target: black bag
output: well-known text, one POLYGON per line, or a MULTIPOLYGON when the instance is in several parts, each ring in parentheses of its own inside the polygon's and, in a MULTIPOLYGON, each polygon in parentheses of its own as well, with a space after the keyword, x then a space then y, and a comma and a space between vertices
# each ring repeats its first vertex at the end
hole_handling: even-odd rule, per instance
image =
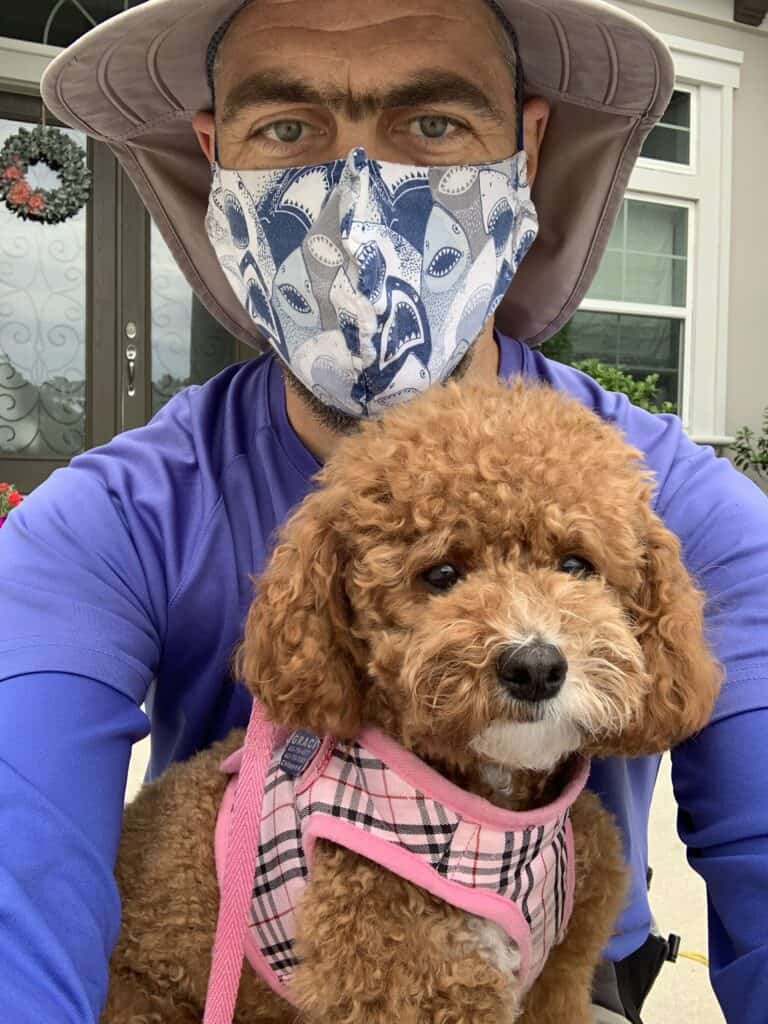
POLYGON ((637 950, 624 959, 615 963, 604 961, 599 965, 595 980, 593 999, 596 1004, 619 1014, 623 1014, 631 1024, 642 1024, 641 1011, 644 1003, 665 962, 677 960, 680 938, 671 934, 667 940, 652 931, 643 945, 637 950))

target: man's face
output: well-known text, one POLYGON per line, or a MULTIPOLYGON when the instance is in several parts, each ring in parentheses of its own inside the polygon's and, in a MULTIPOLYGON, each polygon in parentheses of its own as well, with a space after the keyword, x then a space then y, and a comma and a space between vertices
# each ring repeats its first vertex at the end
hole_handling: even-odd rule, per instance
POLYGON ((482 0, 356 0, 355 5, 334 0, 253 0, 232 22, 219 48, 216 76, 216 116, 198 114, 193 123, 210 160, 214 130, 218 138, 219 160, 222 167, 265 169, 314 164, 342 158, 355 146, 363 146, 371 159, 422 165, 449 165, 498 161, 515 152, 516 120, 514 72, 494 14, 482 0))

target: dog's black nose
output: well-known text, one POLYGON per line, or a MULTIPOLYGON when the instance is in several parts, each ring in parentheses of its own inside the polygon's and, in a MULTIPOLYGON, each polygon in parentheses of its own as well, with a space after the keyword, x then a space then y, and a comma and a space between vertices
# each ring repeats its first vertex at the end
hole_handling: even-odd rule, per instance
POLYGON ((498 674, 502 684, 509 694, 517 699, 534 702, 550 699, 560 691, 567 673, 567 661, 559 649, 553 645, 540 640, 526 645, 504 649, 497 660, 498 674))

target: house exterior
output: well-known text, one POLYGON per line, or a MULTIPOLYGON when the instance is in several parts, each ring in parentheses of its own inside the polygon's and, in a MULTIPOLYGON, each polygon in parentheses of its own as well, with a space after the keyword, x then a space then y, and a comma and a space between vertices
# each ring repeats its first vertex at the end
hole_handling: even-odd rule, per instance
MULTIPOLYGON (((742 424, 758 429, 768 398, 768 335, 762 301, 766 285, 765 240, 768 236, 768 0, 679 0, 670 3, 639 1, 615 4, 650 24, 670 45, 677 73, 675 93, 661 125, 649 137, 630 181, 626 199, 596 280, 576 316, 552 342, 553 353, 570 361, 594 357, 639 377, 658 373, 661 400, 672 402, 696 441, 724 447, 742 424)), ((127 178, 105 146, 66 130, 87 152, 94 185, 89 204, 64 224, 46 225, 22 220, 0 204, 0 476, 28 492, 80 450, 105 442, 122 430, 142 425, 182 386, 207 379, 229 363, 251 357, 253 352, 228 335, 193 296, 127 178)), ((127 0, 30 0, 0 10, 0 145, 15 132, 40 122, 39 79, 57 51, 96 23, 130 5, 127 0)), ((56 187, 52 172, 38 164, 29 175, 38 187, 56 187)))

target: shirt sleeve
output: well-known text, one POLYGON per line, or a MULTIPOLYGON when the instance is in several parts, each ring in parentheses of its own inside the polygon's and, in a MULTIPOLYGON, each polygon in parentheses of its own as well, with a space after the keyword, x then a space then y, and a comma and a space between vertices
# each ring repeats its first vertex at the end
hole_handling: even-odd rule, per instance
POLYGON ((103 681, 141 703, 159 665, 167 625, 168 607, 179 587, 212 497, 203 498, 197 445, 193 439, 188 389, 173 398, 147 426, 118 435, 109 444, 83 453, 55 472, 13 511, 0 531, 0 677, 38 671, 68 671, 103 681))
MULTIPOLYGON (((764 739, 768 734, 768 498, 724 458, 716 458, 711 449, 695 445, 683 434, 678 419, 655 417, 666 422, 664 433, 656 438, 657 510, 669 528, 679 536, 686 566, 705 591, 707 636, 724 669, 725 681, 710 725, 699 735, 672 752, 673 783, 678 805, 678 830, 687 847, 689 862, 707 884, 711 979, 727 1020, 736 1024, 761 1024, 768 1004, 768 930, 765 913, 768 876, 768 745, 764 739), (670 456, 669 437, 675 437, 674 456, 670 456)), ((647 414, 633 410, 626 412, 627 433, 636 440, 644 434, 647 414)))
POLYGON ((97 1019, 106 993, 108 959, 119 929, 119 903, 112 872, 120 825, 130 742, 148 730, 140 706, 161 662, 169 609, 203 520, 201 478, 190 427, 189 396, 183 393, 172 400, 148 426, 116 436, 108 445, 85 452, 55 472, 10 514, 0 533, 0 984, 0 1020, 22 1024, 86 1024, 97 1019))
POLYGON ((134 702, 116 690, 93 679, 60 673, 18 675, 0 682, 0 972, 0 1020, 23 1024, 96 1024, 106 997, 109 957, 119 930, 120 908, 113 870, 120 830, 130 744, 148 732, 146 717, 134 702))

